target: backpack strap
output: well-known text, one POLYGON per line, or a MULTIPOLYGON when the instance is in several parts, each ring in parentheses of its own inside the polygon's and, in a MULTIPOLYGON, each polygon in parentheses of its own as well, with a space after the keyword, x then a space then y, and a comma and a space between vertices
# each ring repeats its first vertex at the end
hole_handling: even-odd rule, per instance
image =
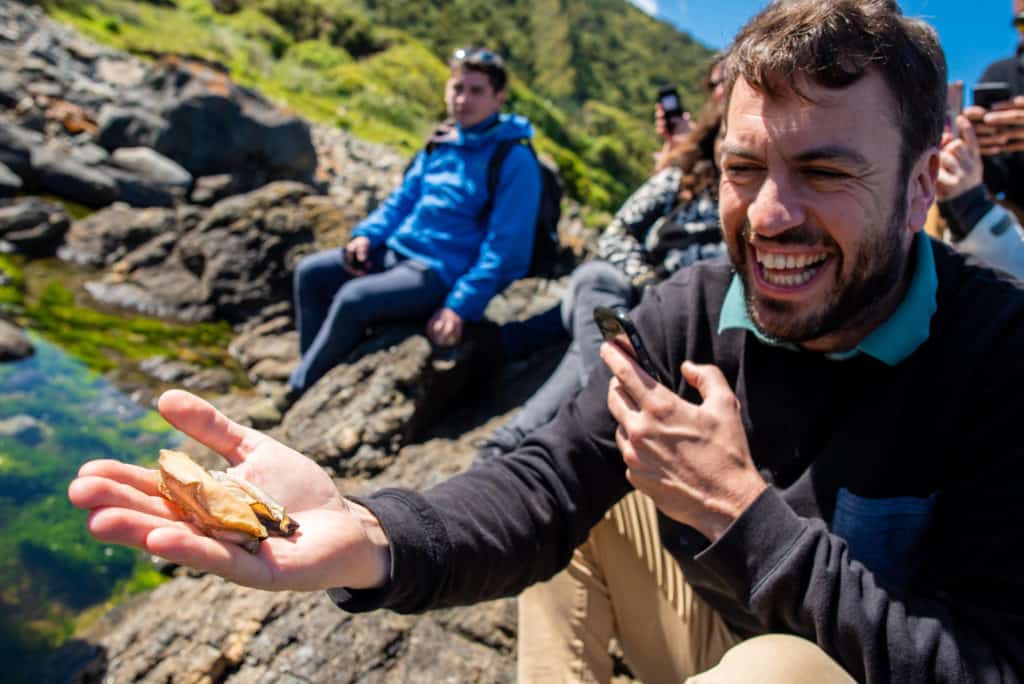
POLYGON ((532 146, 528 138, 506 139, 498 142, 488 164, 487 181, 487 187, 488 197, 484 205, 477 215, 477 223, 484 224, 493 208, 495 195, 500 178, 502 165, 512 149, 518 145, 524 145, 534 154, 532 146))

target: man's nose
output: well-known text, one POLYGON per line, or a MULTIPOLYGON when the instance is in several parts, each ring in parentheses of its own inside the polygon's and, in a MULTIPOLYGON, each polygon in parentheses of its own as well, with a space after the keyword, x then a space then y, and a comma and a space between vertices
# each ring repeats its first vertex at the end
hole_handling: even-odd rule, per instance
POLYGON ((769 176, 761 185, 755 198, 748 208, 748 221, 755 234, 765 237, 772 237, 804 224, 806 218, 804 209, 797 192, 788 179, 769 176))

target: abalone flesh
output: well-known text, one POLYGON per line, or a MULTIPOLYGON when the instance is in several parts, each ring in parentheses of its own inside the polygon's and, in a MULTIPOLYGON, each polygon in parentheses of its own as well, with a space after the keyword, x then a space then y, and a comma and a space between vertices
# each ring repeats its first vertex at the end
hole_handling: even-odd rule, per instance
POLYGON ((228 473, 219 471, 208 472, 184 453, 170 450, 161 450, 159 459, 160 475, 159 492, 182 511, 183 517, 201 530, 207 536, 238 544, 251 553, 256 553, 261 541, 270 535, 291 536, 298 528, 298 523, 289 518, 283 506, 257 487, 228 473))

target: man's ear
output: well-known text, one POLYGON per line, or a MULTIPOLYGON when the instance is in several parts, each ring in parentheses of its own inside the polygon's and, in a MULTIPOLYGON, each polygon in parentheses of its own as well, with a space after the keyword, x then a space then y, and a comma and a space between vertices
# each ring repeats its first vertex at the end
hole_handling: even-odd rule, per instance
POLYGON ((936 191, 936 183, 940 165, 939 149, 931 146, 923 153, 914 167, 908 181, 908 206, 907 227, 911 233, 916 233, 922 229, 926 222, 928 211, 935 201, 936 191))
POLYGON ((508 97, 508 88, 506 87, 495 94, 496 99, 497 99, 499 104, 499 108, 504 106, 508 97))

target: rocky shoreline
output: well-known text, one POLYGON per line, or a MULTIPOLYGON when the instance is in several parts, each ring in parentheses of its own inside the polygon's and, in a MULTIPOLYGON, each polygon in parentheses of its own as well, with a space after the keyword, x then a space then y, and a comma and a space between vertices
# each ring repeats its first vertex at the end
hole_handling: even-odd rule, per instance
MULTIPOLYGON (((110 50, 48 20, 37 7, 0 2, 0 250, 33 258, 54 257, 96 270, 86 289, 99 304, 182 322, 228 321, 236 333, 228 350, 259 389, 282 383, 297 360, 297 338, 291 316, 291 273, 297 261, 312 251, 344 243, 352 227, 382 201, 399 180, 407 159, 392 149, 358 140, 338 129, 311 124, 234 82, 219 65, 175 55, 155 55, 150 61, 110 50), (70 215, 68 201, 94 210, 82 219, 70 215)), ((353 617, 340 612, 321 594, 264 594, 178 569, 171 581, 116 608, 60 648, 47 664, 47 681, 383 681, 501 682, 514 680, 515 610, 511 600, 411 617, 384 613, 353 617)), ((324 465, 347 494, 394 484, 424 488, 470 465, 476 444, 536 388, 559 358, 559 348, 497 373, 489 367, 485 384, 472 354, 439 357, 416 329, 395 327, 363 346, 349 363, 335 368, 296 404, 269 432, 324 465)), ((168 383, 201 392, 232 417, 242 421, 253 394, 233 391, 230 376, 180 359, 155 358, 139 365, 155 384, 168 383)), ((524 280, 515 284, 488 308, 488 318, 499 323, 539 311, 558 301, 560 283, 524 280)), ((31 343, 14 321, 0 319, 0 362, 32 354, 31 343)), ((577 208, 567 210, 559 231, 578 259, 591 245, 577 208)), ((198 444, 186 444, 185 450, 211 464, 218 459, 198 444)))

